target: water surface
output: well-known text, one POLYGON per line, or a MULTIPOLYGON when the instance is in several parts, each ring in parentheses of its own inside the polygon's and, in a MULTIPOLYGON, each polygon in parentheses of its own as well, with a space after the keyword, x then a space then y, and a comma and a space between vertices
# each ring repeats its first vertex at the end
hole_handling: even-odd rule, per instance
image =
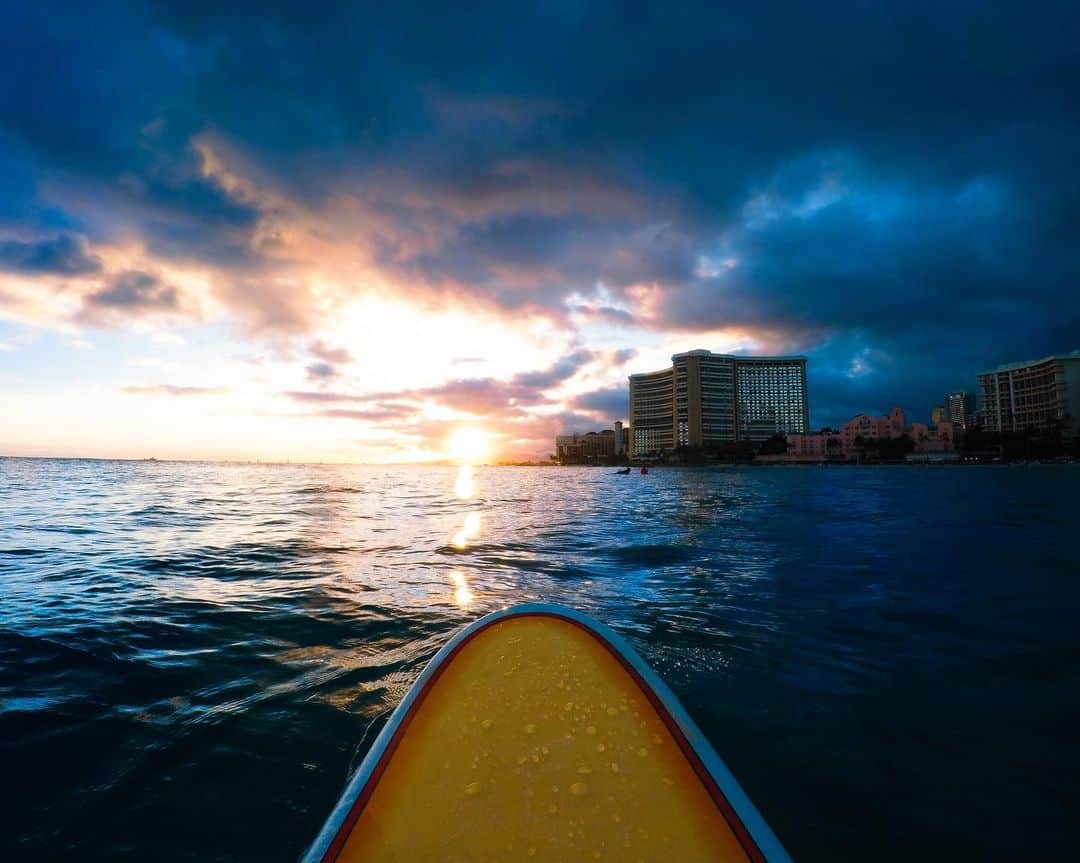
POLYGON ((551 600, 583 609, 625 634, 675 690, 797 860, 1080 859, 1077 728, 1080 724, 1080 549, 1080 467, 676 468, 625 477, 605 469, 479 468, 471 478, 450 469, 0 459, 0 757, 6 781, 0 797, 0 860, 293 860, 304 850, 390 711, 429 658, 455 629, 488 611, 522 601, 551 600))

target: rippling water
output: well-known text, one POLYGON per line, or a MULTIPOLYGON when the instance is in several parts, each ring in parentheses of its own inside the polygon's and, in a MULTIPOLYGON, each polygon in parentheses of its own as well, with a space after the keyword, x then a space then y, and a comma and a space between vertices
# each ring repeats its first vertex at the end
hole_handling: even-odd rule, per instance
POLYGON ((526 600, 550 600, 586 610, 627 636, 679 695, 797 860, 1076 859, 1080 713, 1079 556, 1080 468, 1052 467, 662 470, 626 477, 605 469, 478 469, 469 477, 452 468, 229 465, 0 459, 0 859, 293 860, 309 842, 391 709, 450 632, 487 611, 526 600))

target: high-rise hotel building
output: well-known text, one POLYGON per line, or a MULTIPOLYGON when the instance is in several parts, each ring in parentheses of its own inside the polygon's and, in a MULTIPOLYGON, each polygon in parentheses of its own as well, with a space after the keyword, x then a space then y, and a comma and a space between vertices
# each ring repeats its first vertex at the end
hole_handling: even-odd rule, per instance
POLYGON ((807 433, 809 424, 806 388, 806 357, 751 357, 714 354, 706 349, 673 355, 671 368, 655 372, 631 375, 629 379, 630 401, 629 411, 632 455, 639 456, 671 450, 679 446, 699 446, 746 440, 758 442, 776 434, 807 433))
POLYGON ((944 419, 952 423, 955 428, 965 432, 974 426, 976 410, 976 400, 974 394, 966 391, 949 393, 945 403, 946 413, 944 419))
POLYGON ((995 432, 1014 432, 1046 427, 1059 422, 1066 438, 1074 438, 1080 431, 1080 356, 1052 356, 1038 361, 1017 363, 978 375, 980 410, 979 414, 983 428, 995 432))

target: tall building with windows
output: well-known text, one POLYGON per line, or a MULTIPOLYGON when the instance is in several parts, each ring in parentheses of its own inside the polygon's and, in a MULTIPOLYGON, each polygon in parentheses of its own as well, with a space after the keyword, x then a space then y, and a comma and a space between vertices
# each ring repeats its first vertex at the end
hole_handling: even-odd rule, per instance
POLYGON ((962 391, 950 393, 947 397, 945 404, 945 412, 944 421, 951 422, 954 428, 964 432, 974 426, 976 406, 974 393, 962 391))
POLYGON ((656 372, 631 375, 629 391, 630 445, 633 456, 672 450, 675 446, 675 371, 673 367, 656 372))
POLYGON ((630 376, 630 421, 632 454, 639 457, 671 450, 678 446, 696 447, 745 440, 760 442, 775 434, 805 433, 809 426, 805 357, 749 357, 715 354, 707 350, 696 350, 672 356, 672 368, 630 376))
POLYGON ((736 357, 735 362, 736 377, 737 433, 738 439, 763 440, 777 434, 800 434, 809 431, 808 406, 806 391, 806 357, 736 357))
POLYGON ((984 429, 996 432, 1015 432, 1059 425, 1065 438, 1074 438, 1080 431, 1080 355, 1047 357, 1041 360, 1008 365, 978 375, 980 415, 984 429))

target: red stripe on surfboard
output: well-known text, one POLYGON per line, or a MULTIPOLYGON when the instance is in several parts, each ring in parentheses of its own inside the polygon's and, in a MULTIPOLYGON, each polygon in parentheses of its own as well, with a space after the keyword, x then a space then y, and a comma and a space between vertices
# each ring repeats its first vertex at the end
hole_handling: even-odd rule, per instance
POLYGON ((449 653, 435 669, 406 712, 352 806, 330 845, 321 859, 321 863, 334 863, 338 858, 363 810, 370 799, 413 718, 429 692, 453 659, 473 638, 491 626, 505 621, 526 617, 546 617, 570 623, 584 630, 603 645, 635 682, 658 714, 727 823, 751 863, 767 863, 767 859, 756 843, 713 777, 660 698, 622 653, 604 637, 583 622, 551 612, 529 611, 505 616, 489 622, 470 633, 449 653))
POLYGON ((590 632, 616 659, 636 683, 666 726, 724 818, 751 863, 767 863, 767 859, 754 840, 731 804, 706 766, 669 712, 665 704, 623 654, 612 644, 590 628, 569 618, 559 618, 576 624, 590 632))

